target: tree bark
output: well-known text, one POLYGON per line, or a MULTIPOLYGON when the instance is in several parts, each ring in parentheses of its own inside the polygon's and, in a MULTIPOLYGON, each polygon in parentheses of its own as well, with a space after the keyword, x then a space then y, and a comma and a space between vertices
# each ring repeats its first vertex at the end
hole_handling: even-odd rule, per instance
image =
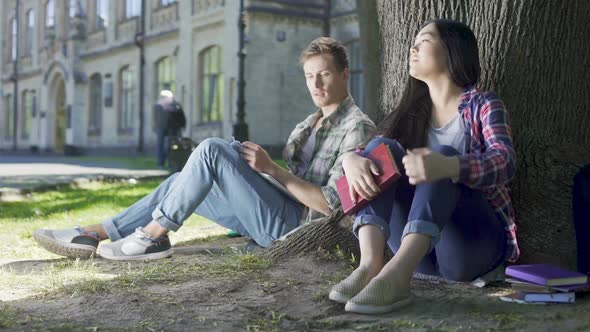
POLYGON ((275 241, 267 250, 262 252, 263 256, 270 259, 278 259, 300 255, 306 255, 321 250, 332 252, 337 249, 341 249, 346 255, 352 254, 359 258, 360 252, 358 242, 356 238, 351 231, 351 226, 353 221, 351 217, 346 217, 340 208, 319 222, 315 222, 304 225, 303 227, 290 235, 284 241, 275 241))

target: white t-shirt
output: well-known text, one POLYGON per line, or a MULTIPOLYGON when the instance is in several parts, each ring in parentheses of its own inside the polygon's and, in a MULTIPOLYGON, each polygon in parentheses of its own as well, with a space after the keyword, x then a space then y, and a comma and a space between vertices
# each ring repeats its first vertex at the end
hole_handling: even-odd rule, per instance
POLYGON ((458 112, 455 117, 448 122, 447 124, 440 128, 430 127, 428 134, 428 147, 432 149, 433 148, 442 145, 450 146, 456 149, 459 153, 464 154, 465 152, 465 127, 464 122, 458 112))

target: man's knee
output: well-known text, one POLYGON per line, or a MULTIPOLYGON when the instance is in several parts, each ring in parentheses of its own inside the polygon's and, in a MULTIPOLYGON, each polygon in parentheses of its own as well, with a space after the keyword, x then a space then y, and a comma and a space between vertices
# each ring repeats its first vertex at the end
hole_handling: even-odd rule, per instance
POLYGON ((208 138, 199 143, 197 147, 192 154, 195 155, 201 155, 199 156, 207 155, 209 156, 214 155, 226 150, 229 146, 229 143, 222 139, 217 137, 208 138))

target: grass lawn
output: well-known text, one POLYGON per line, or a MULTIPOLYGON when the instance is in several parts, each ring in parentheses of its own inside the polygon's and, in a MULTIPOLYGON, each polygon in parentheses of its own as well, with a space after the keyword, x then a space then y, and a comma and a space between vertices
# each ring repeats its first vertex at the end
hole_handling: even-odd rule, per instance
MULTIPOLYGON (((32 238, 33 231, 38 228, 58 229, 99 223, 117 213, 152 191, 159 184, 158 180, 133 184, 122 182, 110 183, 94 182, 79 188, 64 187, 60 190, 34 194, 31 198, 23 201, 0 203, 0 278, 0 302, 36 296, 74 296, 134 291, 141 287, 163 282, 179 282, 199 277, 212 277, 243 273, 247 274, 264 267, 268 264, 252 255, 230 250, 214 259, 191 260, 186 264, 180 264, 171 260, 149 262, 113 262, 100 259, 80 260, 64 259, 39 247, 32 238)), ((177 247, 226 237, 228 230, 202 217, 192 215, 185 223, 181 232, 170 234, 173 246, 177 247)), ((0 327, 10 326, 11 308, 0 306, 0 327)))
MULTIPOLYGON (((414 304, 388 315, 366 316, 345 314, 343 306, 327 299, 331 286, 350 273, 350 259, 341 254, 318 251, 318 255, 296 258, 274 264, 252 254, 245 254, 229 248, 221 253, 182 254, 178 252, 169 259, 146 262, 111 261, 98 258, 83 261, 60 258, 38 247, 30 236, 36 228, 61 228, 98 223, 120 211, 154 189, 158 181, 135 183, 91 183, 82 188, 64 188, 60 190, 36 194, 22 202, 0 202, 0 329, 23 330, 130 331, 222 330, 269 331, 287 330, 301 331, 352 330, 371 331, 494 331, 507 330, 540 331, 562 330, 590 331, 588 319, 589 298, 576 299, 576 304, 539 306, 509 305, 498 300, 496 296, 510 292, 509 288, 499 286, 483 289, 461 284, 437 284, 415 281, 413 286, 416 297, 414 304)), ((170 234, 175 247, 224 236, 228 230, 193 215, 178 234, 170 234)))
POLYGON ((99 164, 119 165, 123 168, 136 169, 157 169, 156 161, 154 157, 143 156, 127 157, 114 157, 92 156, 80 156, 78 157, 69 157, 66 159, 68 162, 75 163, 79 162, 82 163, 91 163, 101 165, 99 164))
MULTIPOLYGON (((38 228, 59 229, 100 223, 106 219, 115 215, 151 191, 159 184, 158 180, 133 184, 122 182, 109 183, 93 182, 88 184, 81 188, 73 188, 65 187, 60 190, 34 194, 30 199, 16 202, 0 202, 0 226, 2 230, 0 234, 0 260, 33 259, 54 258, 58 257, 37 246, 31 236, 33 231, 38 228)), ((185 223, 180 232, 170 234, 173 244, 214 235, 226 234, 227 230, 202 217, 192 215, 185 223)))
MULTIPOLYGON (((156 161, 154 157, 148 156, 120 157, 91 156, 80 156, 78 157, 67 157, 63 159, 69 163, 91 164, 102 165, 114 165, 122 168, 133 169, 157 169, 156 161)), ((286 169, 287 167, 285 162, 281 159, 275 159, 274 161, 280 166, 286 169)))

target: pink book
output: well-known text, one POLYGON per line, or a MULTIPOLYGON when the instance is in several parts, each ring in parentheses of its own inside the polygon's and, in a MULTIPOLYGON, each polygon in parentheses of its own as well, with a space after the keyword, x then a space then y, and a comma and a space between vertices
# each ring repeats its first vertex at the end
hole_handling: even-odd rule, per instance
MULTIPOLYGON (((381 143, 366 157, 374 162, 380 171, 380 175, 374 177, 376 183, 382 191, 388 188, 401 176, 392 154, 387 145, 381 143)), ((337 190, 343 210, 344 214, 353 214, 361 208, 367 205, 368 201, 358 195, 355 203, 351 201, 348 184, 346 177, 345 175, 336 181, 337 190)))
POLYGON ((506 268, 505 275, 540 285, 551 286, 559 286, 584 284, 588 282, 588 277, 581 273, 568 270, 547 264, 532 264, 528 265, 513 265, 506 268))

